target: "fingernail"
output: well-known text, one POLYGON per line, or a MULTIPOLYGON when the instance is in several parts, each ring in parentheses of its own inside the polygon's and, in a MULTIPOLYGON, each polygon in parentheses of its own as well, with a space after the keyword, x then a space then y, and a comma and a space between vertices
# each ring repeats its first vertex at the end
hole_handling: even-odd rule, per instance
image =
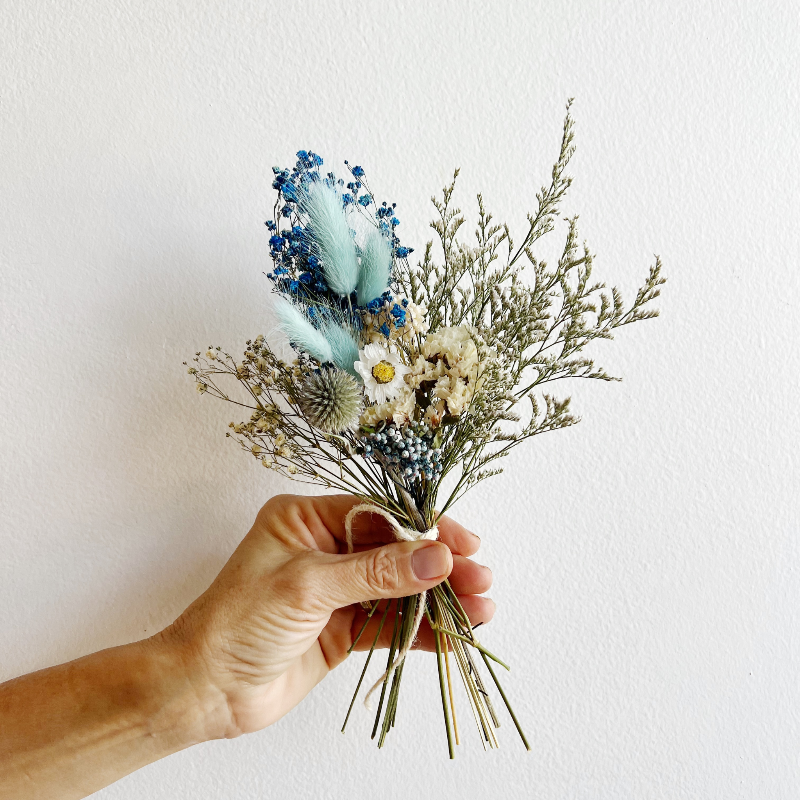
POLYGON ((421 580, 430 580, 438 577, 444 575, 447 571, 449 564, 449 560, 447 551, 445 547, 438 545, 430 545, 416 550, 415 550, 412 556, 412 568, 417 578, 421 580))

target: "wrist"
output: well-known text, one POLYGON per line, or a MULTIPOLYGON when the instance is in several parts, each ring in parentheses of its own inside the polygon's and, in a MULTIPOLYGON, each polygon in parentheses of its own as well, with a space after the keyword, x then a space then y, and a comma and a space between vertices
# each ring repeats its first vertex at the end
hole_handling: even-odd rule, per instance
POLYGON ((149 670, 153 695, 150 700, 154 709, 149 719, 150 734, 161 733, 173 737, 180 749, 209 740, 230 737, 231 716, 226 695, 209 679, 203 663, 194 650, 168 628, 151 638, 139 643, 149 661, 149 670))
POLYGON ((0 685, 0 793, 3 797, 50 798, 83 798, 134 770, 190 746, 224 734, 227 705, 224 695, 204 680, 178 645, 161 636, 105 650, 68 663, 45 669, 0 685))

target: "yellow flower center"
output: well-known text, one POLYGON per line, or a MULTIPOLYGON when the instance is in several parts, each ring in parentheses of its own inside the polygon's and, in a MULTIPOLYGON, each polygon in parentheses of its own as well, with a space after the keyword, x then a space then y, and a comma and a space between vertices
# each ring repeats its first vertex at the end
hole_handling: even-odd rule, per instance
POLYGON ((395 369, 393 365, 384 360, 377 363, 372 369, 372 374, 378 384, 386 384, 392 381, 395 376, 395 369))

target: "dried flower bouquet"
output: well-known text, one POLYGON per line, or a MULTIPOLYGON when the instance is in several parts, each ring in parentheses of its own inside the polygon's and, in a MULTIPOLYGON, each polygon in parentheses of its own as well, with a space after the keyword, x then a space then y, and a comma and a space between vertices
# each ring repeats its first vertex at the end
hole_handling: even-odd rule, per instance
MULTIPOLYGON (((465 219, 453 204, 455 179, 434 202, 437 251, 431 241, 415 267, 398 238, 395 205, 376 203, 362 167, 347 165, 348 182, 321 172, 322 158, 301 150, 294 170, 273 169, 277 197, 267 225, 278 320, 296 355, 292 361, 281 360, 262 335, 248 342, 241 361, 216 347, 196 356, 189 369, 200 392, 242 405, 251 416, 231 425, 230 435, 266 467, 296 479, 351 493, 390 518, 403 538, 435 535, 436 519, 477 483, 502 471, 498 463, 514 446, 538 434, 576 424, 568 403, 541 390, 562 377, 614 380, 583 351, 594 339, 610 339, 617 328, 658 315, 648 307, 664 283, 658 258, 632 304, 626 307, 619 292, 592 281, 592 254, 579 244, 575 217, 568 220, 565 245, 557 264, 550 265, 536 257, 533 246, 552 229, 570 180, 565 171, 573 152, 573 124, 568 105, 559 154, 548 186, 542 187, 522 241, 515 243, 507 226, 494 223, 479 194, 477 228, 472 245, 458 239, 465 219), (243 400, 234 399, 222 382, 230 377, 244 388, 243 400)), ((386 670, 374 688, 380 692, 372 735, 381 746, 394 724, 405 658, 424 614, 435 635, 439 683, 450 757, 458 737, 450 658, 452 654, 485 747, 496 747, 499 721, 477 664, 482 661, 527 748, 527 740, 497 677, 497 666, 508 667, 481 644, 447 580, 430 592, 380 606, 380 629, 388 623, 393 631, 386 670)), ((375 637, 347 714, 348 719, 379 637, 375 637)), ((367 620, 379 611, 377 601, 369 606, 367 620)))

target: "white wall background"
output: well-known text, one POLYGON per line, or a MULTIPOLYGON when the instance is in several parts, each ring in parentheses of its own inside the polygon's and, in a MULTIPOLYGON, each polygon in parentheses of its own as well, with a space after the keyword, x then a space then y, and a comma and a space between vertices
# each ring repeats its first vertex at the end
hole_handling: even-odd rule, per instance
POLYGON ((556 155, 565 99, 574 95, 579 149, 565 213, 578 213, 601 275, 631 294, 658 251, 669 276, 660 319, 628 330, 594 352, 626 382, 573 388, 584 423, 518 450, 506 475, 466 498, 454 515, 484 537, 480 558, 494 569, 498 615, 485 637, 515 665, 507 681, 534 748, 526 755, 509 723, 501 729, 502 751, 484 755, 471 728, 454 764, 447 762, 432 660, 414 657, 398 728, 382 752, 368 740, 368 715, 358 715, 345 737, 337 732, 362 660, 354 657, 276 727, 236 741, 210 743, 159 762, 100 793, 103 798, 478 798, 796 798, 800 792, 800 615, 798 470, 798 81, 799 16, 795 2, 587 2, 173 2, 5 0, 0 6, 0 180, 2 520, 0 535, 0 679, 150 634, 173 619, 209 583, 268 497, 295 488, 249 461, 223 438, 229 410, 197 395, 180 362, 211 343, 233 348, 269 327, 266 217, 273 164, 289 165, 300 147, 366 166, 378 195, 398 201, 405 242, 423 249, 432 196, 461 165, 461 204, 472 213, 475 191, 518 231, 556 155))

